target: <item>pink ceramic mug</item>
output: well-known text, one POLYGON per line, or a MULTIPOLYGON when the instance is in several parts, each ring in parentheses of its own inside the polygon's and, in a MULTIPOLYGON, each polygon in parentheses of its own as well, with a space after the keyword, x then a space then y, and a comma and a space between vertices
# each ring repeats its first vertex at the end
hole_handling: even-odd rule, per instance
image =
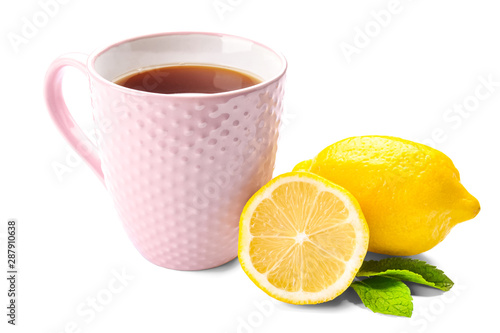
MULTIPOLYGON (((244 38, 223 34, 192 32, 175 32, 150 35, 123 41, 97 51, 89 56, 81 54, 68 54, 54 60, 46 75, 45 94, 49 112, 56 125, 70 144, 87 162, 110 192, 128 235, 140 253, 151 262, 163 267, 182 270, 196 270, 214 267, 232 260, 237 254, 238 229, 239 217, 245 203, 255 191, 271 179, 277 146, 278 131, 282 110, 283 86, 287 63, 282 55, 261 44, 244 38), (181 63, 219 65, 249 72, 262 79, 262 83, 244 89, 212 94, 158 94, 129 89, 113 83, 116 78, 134 70, 148 67, 181 63), (63 69, 68 66, 77 67, 89 77, 95 125, 98 139, 97 146, 88 139, 72 117, 65 104, 61 88, 63 69)), ((148 83, 154 85, 159 78, 150 77, 148 83)))

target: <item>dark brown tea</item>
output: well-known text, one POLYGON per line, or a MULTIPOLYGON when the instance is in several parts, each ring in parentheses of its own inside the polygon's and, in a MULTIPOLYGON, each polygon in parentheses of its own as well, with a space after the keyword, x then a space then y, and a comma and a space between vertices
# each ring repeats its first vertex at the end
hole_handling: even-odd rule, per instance
POLYGON ((184 93, 217 93, 230 91, 245 88, 260 83, 261 80, 242 72, 228 68, 204 65, 180 65, 176 66, 169 66, 147 69, 127 75, 114 81, 117 84, 129 88, 142 91, 165 94, 184 93))

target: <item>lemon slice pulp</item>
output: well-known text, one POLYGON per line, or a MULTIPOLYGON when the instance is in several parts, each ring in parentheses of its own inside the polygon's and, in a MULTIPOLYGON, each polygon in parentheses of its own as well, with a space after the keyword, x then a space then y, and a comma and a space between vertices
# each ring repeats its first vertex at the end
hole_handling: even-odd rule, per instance
POLYGON ((243 269, 255 284, 269 295, 284 302, 296 304, 311 304, 323 302, 333 299, 349 287, 363 261, 367 251, 369 238, 367 225, 358 203, 348 191, 319 176, 306 172, 290 172, 277 177, 260 189, 247 203, 241 215, 238 256, 243 269))

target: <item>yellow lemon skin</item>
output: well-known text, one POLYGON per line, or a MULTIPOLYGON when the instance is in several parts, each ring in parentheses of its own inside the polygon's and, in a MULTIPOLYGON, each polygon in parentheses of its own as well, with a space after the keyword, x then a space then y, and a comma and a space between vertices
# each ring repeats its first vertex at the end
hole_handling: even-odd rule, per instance
POLYGON ((306 172, 309 171, 310 168, 312 163, 312 160, 306 160, 304 161, 299 163, 293 168, 293 172, 302 171, 306 172))
POLYGON ((472 219, 478 214, 480 207, 478 200, 470 194, 460 182, 460 176, 451 159, 441 152, 428 146, 399 138, 383 136, 363 136, 347 138, 327 147, 312 160, 300 162, 293 171, 308 171, 321 176, 347 189, 358 201, 366 218, 370 231, 369 251, 388 255, 409 256, 424 252, 432 248, 442 241, 456 224, 472 219))

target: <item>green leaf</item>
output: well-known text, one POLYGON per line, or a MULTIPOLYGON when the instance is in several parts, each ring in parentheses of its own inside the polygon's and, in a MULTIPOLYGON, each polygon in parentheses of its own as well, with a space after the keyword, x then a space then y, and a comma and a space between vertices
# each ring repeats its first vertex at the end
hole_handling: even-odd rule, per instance
POLYGON ((443 272, 435 267, 417 259, 403 258, 394 257, 396 258, 389 258, 376 261, 365 261, 357 274, 358 277, 381 276, 391 277, 396 279, 423 284, 429 286, 445 291, 450 290, 454 284, 452 280, 447 277, 443 272))
POLYGON ((411 317, 413 308, 412 298, 410 293, 410 289, 401 281, 387 277, 375 276, 360 281, 356 281, 351 284, 351 286, 357 293, 366 307, 370 309, 374 312, 385 314, 400 316, 411 317))

